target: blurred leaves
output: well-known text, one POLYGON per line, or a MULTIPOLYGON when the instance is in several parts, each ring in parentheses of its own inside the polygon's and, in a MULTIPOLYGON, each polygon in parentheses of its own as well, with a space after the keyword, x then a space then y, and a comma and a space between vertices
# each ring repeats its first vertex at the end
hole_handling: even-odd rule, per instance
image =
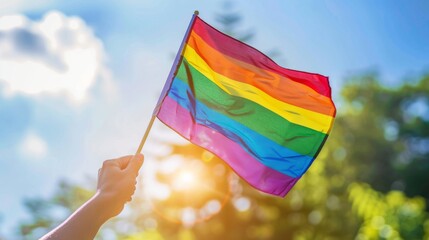
POLYGON ((373 190, 368 184, 354 183, 349 186, 349 195, 353 211, 363 220, 356 239, 421 239, 425 236, 429 236, 429 232, 423 226, 429 222, 428 215, 425 211, 425 200, 421 197, 407 198, 401 191, 391 191, 385 195, 373 190))
POLYGON ((358 180, 368 182, 377 189, 386 192, 392 189, 403 190, 409 196, 419 195, 429 199, 429 88, 429 76, 424 76, 413 83, 407 83, 397 88, 386 88, 381 86, 375 75, 370 74, 352 78, 343 89, 342 94, 344 99, 342 113, 337 119, 334 130, 342 128, 341 135, 331 135, 340 140, 339 144, 343 149, 347 149, 347 157, 351 163, 361 170, 358 180))
MULTIPOLYGON (((341 100, 337 102, 338 112, 333 129, 325 146, 313 164, 288 195, 283 199, 260 193, 238 178, 221 160, 205 150, 190 144, 182 145, 170 143, 171 151, 169 155, 152 160, 169 165, 169 157, 181 157, 181 165, 193 167, 196 162, 204 163, 205 170, 201 172, 217 190, 218 195, 210 195, 206 188, 199 191, 171 190, 164 199, 151 200, 135 197, 122 214, 104 225, 96 239, 176 239, 185 240, 202 239, 206 240, 233 239, 429 239, 429 219, 428 215, 429 199, 429 74, 395 88, 383 86, 374 72, 353 76, 346 81, 341 91, 341 100), (204 209, 212 201, 212 210, 221 205, 221 210, 201 221, 197 221, 199 217, 204 216, 204 209), (165 217, 171 213, 175 221, 165 217), (198 200, 198 205, 190 200, 198 200)), ((80 186, 63 182, 56 193, 50 199, 29 199, 24 203, 30 218, 22 222, 19 234, 25 239, 34 239, 57 224, 90 197, 93 192, 80 186)), ((242 18, 232 9, 232 2, 227 2, 221 14, 216 17, 223 31, 244 41, 250 40, 254 34, 250 31, 238 31, 242 18)), ((156 180, 168 186, 174 184, 173 174, 157 171, 156 180)))
POLYGON ((46 233, 55 226, 56 226, 78 208, 94 194, 94 190, 88 190, 88 189, 78 185, 71 184, 65 181, 61 181, 56 191, 51 198, 44 199, 42 198, 32 198, 24 200, 24 205, 30 218, 21 222, 19 229, 19 235, 23 237, 23 239, 37 239, 46 233))
POLYGON ((234 11, 234 5, 232 1, 226 1, 223 5, 222 12, 216 15, 215 19, 219 24, 220 30, 224 33, 237 39, 243 42, 248 42, 254 37, 254 33, 250 30, 240 31, 237 29, 241 27, 242 17, 235 9, 234 11))
MULTIPOLYGON (((396 88, 386 88, 381 85, 374 74, 364 74, 350 79, 342 89, 343 100, 333 129, 327 143, 313 164, 288 195, 283 199, 260 193, 241 180, 227 167, 223 161, 207 151, 190 144, 181 145, 170 142, 170 153, 155 160, 160 164, 169 165, 170 157, 180 159, 180 165, 186 169, 199 169, 198 185, 208 180, 206 187, 196 191, 190 191, 180 188, 174 189, 174 176, 177 172, 157 172, 156 180, 172 187, 165 199, 151 199, 135 197, 123 214, 105 224, 97 239, 279 239, 429 239, 429 219, 427 210, 429 175, 428 139, 429 103, 429 78, 425 76, 413 83, 407 83, 396 88), (207 218, 207 209, 214 211, 207 218), (216 188, 216 194, 207 189, 216 188)), ((24 202, 30 218, 22 222, 19 234, 25 239, 34 239, 55 226, 92 195, 91 188, 85 188, 62 181, 53 197, 48 199, 29 199, 24 202)))

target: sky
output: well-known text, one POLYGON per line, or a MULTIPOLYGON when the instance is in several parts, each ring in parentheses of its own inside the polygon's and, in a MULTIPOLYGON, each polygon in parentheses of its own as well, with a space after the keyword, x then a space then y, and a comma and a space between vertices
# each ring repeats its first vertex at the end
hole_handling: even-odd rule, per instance
MULTIPOLYGON (((61 179, 84 183, 88 177, 93 179, 103 160, 134 153, 145 130, 153 109, 194 10, 199 10, 201 18, 219 28, 215 16, 225 10, 223 1, 197 1, 133 0, 115 1, 1 0, 0 5, 0 164, 0 234, 11 234, 18 221, 26 219, 23 199, 50 196, 61 179)), ((280 1, 237 0, 231 8, 243 17, 241 31, 252 30, 255 35, 250 44, 264 52, 275 50, 282 53, 273 60, 289 68, 329 75, 335 102, 341 101, 339 93, 344 80, 356 74, 375 72, 386 86, 396 86, 429 72, 429 1, 357 1, 280 1)), ((143 172, 150 174, 151 156, 168 152, 159 140, 177 137, 157 121, 143 152, 147 156, 143 172)))

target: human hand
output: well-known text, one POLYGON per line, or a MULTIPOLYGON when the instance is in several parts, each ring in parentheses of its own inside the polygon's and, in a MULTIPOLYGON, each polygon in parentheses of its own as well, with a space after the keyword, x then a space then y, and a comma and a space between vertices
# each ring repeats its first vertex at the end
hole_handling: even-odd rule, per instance
POLYGON ((104 161, 103 165, 98 174, 97 192, 93 197, 86 202, 61 224, 41 238, 41 240, 72 240, 79 239, 86 240, 93 239, 104 222, 120 213, 124 207, 125 203, 130 200, 136 188, 136 179, 139 170, 143 163, 144 156, 140 154, 135 156, 126 156, 116 159, 104 161))
POLYGON ((98 180, 96 197, 103 206, 106 219, 110 218, 119 214, 123 209, 126 202, 131 200, 136 188, 136 178, 138 175, 139 170, 143 163, 144 156, 140 154, 133 156, 126 156, 115 159, 104 161, 102 167, 98 173, 98 180))

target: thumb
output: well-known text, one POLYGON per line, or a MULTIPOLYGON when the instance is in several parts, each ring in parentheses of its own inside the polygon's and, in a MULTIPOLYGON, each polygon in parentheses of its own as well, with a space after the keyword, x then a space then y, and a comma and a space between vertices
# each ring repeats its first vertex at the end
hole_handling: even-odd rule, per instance
POLYGON ((133 172, 137 174, 143 163, 144 157, 142 154, 138 154, 134 156, 133 156, 130 161, 126 169, 128 171, 133 172))

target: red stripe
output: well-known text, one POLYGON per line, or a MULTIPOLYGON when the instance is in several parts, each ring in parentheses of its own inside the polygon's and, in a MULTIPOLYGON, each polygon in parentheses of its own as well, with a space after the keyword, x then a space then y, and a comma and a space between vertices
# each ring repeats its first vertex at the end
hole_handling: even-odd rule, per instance
POLYGON ((271 71, 284 76, 292 80, 308 86, 320 94, 331 98, 331 87, 330 89, 328 78, 319 74, 316 74, 293 70, 284 68, 278 65, 268 57, 256 49, 246 44, 224 34, 206 23, 198 17, 197 17, 194 24, 193 31, 199 35, 205 42, 222 53, 241 61, 248 63, 265 70, 271 71))
POLYGON ((163 102, 160 111, 157 116, 162 122, 193 143, 202 147, 213 153, 226 162, 234 171, 251 185, 256 188, 264 192, 284 197, 299 179, 288 176, 270 168, 264 165, 248 153, 237 143, 226 137, 220 133, 206 126, 202 125, 196 123, 191 113, 176 102, 171 98, 167 96, 163 102))

